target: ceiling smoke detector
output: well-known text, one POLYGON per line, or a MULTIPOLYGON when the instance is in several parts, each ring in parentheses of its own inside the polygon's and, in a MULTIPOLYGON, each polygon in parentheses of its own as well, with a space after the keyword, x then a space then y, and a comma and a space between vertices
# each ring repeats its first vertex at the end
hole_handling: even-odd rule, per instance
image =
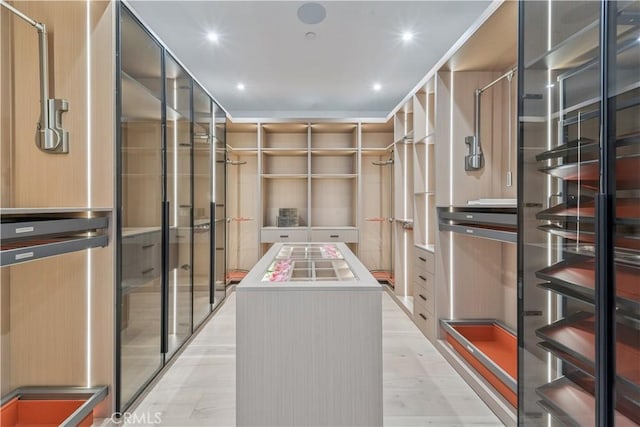
POLYGON ((305 33, 305 38, 308 40, 314 40, 316 37, 316 33, 310 31, 305 33))
POLYGON ((297 15, 300 21, 306 24, 317 24, 323 21, 326 17, 326 11, 325 7, 318 3, 310 2, 302 5, 298 8, 297 15))

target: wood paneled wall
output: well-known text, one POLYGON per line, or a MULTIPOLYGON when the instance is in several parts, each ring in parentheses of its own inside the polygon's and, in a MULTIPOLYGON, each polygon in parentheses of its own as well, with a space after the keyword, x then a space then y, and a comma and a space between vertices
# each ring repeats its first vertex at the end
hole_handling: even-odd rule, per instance
MULTIPOLYGON (((70 135, 70 153, 63 156, 43 153, 35 145, 36 124, 39 120, 40 105, 37 31, 2 8, 0 18, 0 115, 0 161, 2 168, 2 181, 0 185, 0 206, 4 208, 100 207, 110 210, 114 207, 115 102, 114 3, 106 1, 13 1, 14 6, 35 20, 45 23, 49 34, 50 96, 69 100, 69 111, 63 114, 63 125, 70 135)), ((21 385, 111 385, 114 377, 114 246, 112 236, 109 246, 1 268, 0 275, 1 362, 2 366, 0 387, 2 395, 21 385)), ((100 413, 106 416, 112 412, 111 395, 101 407, 100 413)))

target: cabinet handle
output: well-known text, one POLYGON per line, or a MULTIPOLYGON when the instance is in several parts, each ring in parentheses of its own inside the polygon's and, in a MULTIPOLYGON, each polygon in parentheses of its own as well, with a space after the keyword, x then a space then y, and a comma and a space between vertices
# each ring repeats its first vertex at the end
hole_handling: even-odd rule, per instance
POLYGON ((286 235, 281 235, 278 237, 283 238, 287 238, 290 236, 286 235))
POLYGON ((426 282, 426 277, 425 277, 421 275, 417 276, 422 280, 426 282))
POLYGON ((154 268, 150 268, 145 270, 144 270, 140 273, 143 275, 150 273, 154 270, 154 268))
POLYGON ((422 257, 418 257, 418 259, 424 262, 426 262, 426 258, 422 257))
POLYGON ((419 295, 419 296, 422 300, 427 301, 427 299, 424 295, 420 294, 419 295))
POLYGON ((425 320, 427 320, 427 318, 424 314, 420 313, 419 312, 419 316, 425 320))
POLYGON ((335 234, 333 235, 328 236, 331 238, 339 238, 339 235, 335 234))
POLYGON ((154 244, 146 244, 148 245, 144 245, 141 247, 144 251, 144 249, 148 249, 153 247, 156 245, 154 244))

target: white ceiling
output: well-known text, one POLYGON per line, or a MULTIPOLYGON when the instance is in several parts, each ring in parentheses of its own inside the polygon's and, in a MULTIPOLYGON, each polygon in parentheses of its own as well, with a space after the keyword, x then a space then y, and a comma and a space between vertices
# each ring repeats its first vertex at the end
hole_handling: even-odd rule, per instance
POLYGON ((306 2, 294 1, 165 1, 129 0, 129 5, 234 118, 380 118, 388 115, 483 12, 492 1, 319 1, 326 9, 326 19, 318 24, 304 24, 298 19, 297 10, 306 2), (403 31, 411 31, 415 37, 409 42, 402 42, 403 31), (219 37, 217 44, 207 40, 208 31, 214 31, 219 37), (372 85, 377 81, 383 86, 379 92, 372 91, 372 85), (308 40, 304 34, 310 31, 316 32, 316 39, 308 40), (236 87, 240 81, 247 88, 241 92, 236 87))

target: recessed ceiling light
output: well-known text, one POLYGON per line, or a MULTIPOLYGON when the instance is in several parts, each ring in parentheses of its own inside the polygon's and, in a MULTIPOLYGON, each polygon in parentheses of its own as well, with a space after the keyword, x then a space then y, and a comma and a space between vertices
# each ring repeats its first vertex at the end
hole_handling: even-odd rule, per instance
POLYGON ((405 31, 402 35, 402 40, 406 42, 407 42, 412 40, 414 35, 410 32, 409 31, 405 31))
POLYGON ((373 86, 373 90, 377 92, 381 90, 382 87, 380 83, 374 83, 373 86))
POLYGON ((236 87, 239 91, 244 91, 245 89, 245 85, 242 83, 238 83, 236 87))
POLYGON ((207 39, 212 42, 217 42, 218 40, 218 35, 214 32, 209 32, 207 35, 207 39))

